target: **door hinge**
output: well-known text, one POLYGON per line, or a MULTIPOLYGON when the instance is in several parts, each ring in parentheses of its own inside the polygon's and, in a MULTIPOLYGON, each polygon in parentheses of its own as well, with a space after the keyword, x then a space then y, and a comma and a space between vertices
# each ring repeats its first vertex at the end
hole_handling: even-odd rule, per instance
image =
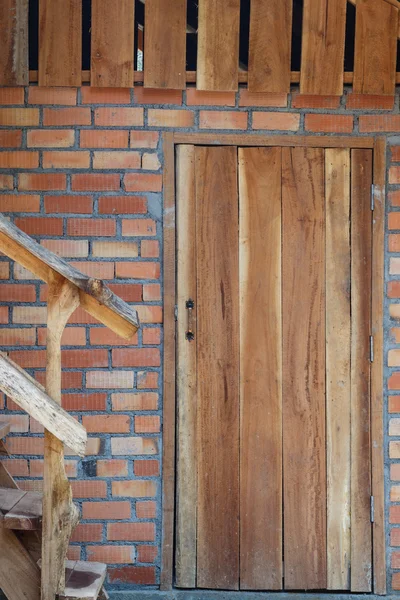
POLYGON ((375 186, 373 183, 371 186, 371 210, 374 211, 375 199, 375 186))
POLYGON ((174 316, 176 322, 178 319, 178 306, 179 305, 175 304, 174 309, 174 316))
POLYGON ((374 362, 374 340, 373 336, 370 336, 370 362, 374 362))
POLYGON ((374 523, 374 496, 371 495, 370 498, 370 519, 371 523, 374 523))

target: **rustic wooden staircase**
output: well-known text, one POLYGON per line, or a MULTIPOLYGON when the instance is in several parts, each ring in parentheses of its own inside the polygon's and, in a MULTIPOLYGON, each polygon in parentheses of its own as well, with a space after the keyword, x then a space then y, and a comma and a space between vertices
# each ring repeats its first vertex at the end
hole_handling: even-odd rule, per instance
POLYGON ((79 456, 84 456, 87 438, 85 429, 61 407, 61 337, 69 317, 79 305, 123 338, 131 339, 139 327, 136 312, 112 292, 102 281, 87 277, 30 238, 6 219, 0 215, 0 251, 20 264, 48 283, 46 388, 44 388, 4 354, 0 352, 0 389, 45 428, 44 475, 43 494, 21 491, 1 460, 8 455, 4 439, 11 429, 5 418, 0 421, 0 588, 10 600, 54 600, 56 596, 62 600, 96 600, 97 596, 107 597, 103 585, 106 575, 106 564, 66 560, 70 537, 79 519, 78 510, 72 501, 71 487, 65 473, 64 460, 64 444, 79 456))

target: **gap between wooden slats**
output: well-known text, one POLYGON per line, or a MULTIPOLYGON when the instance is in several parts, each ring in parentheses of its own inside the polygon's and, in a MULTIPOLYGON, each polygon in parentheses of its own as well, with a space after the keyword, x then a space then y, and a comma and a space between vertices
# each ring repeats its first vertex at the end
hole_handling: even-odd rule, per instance
POLYGON ((344 52, 345 44, 346 10, 347 0, 304 0, 301 58, 300 93, 306 94, 329 95, 343 95, 344 52))
POLYGON ((176 177, 177 187, 177 303, 178 309, 177 332, 177 414, 178 424, 177 447, 177 511, 176 534, 176 586, 192 588, 196 587, 196 527, 197 481, 196 440, 197 381, 196 362, 197 336, 195 324, 195 317, 197 309, 195 187, 195 147, 182 145, 177 147, 176 177), (185 302, 190 299, 194 301, 192 325, 194 337, 194 341, 189 341, 186 336, 188 324, 188 313, 185 302))
POLYGON ((28 0, 1 0, 0 5, 0 86, 17 86, 28 85, 29 79, 28 52, 28 0))
POLYGON ((223 2, 219 0, 199 0, 198 27, 197 83, 197 89, 208 91, 236 91, 238 87, 239 41, 240 0, 227 0, 223 2))
POLYGON ((399 10, 384 0, 357 0, 356 9, 356 22, 353 89, 355 93, 366 94, 384 94, 393 95, 395 91, 396 70, 399 18, 399 10))
POLYGON ((326 368, 327 452, 327 560, 328 590, 350 590, 351 533, 350 526, 351 455, 350 438, 351 399, 350 370, 351 319, 350 312, 350 151, 346 149, 326 149, 325 154, 326 251, 326 368))
POLYGON ((99 87, 132 87, 134 80, 134 12, 135 4, 134 0, 118 0, 118 7, 108 0, 92 0, 91 52, 91 85, 99 87))
POLYGON ((184 89, 186 85, 186 20, 187 4, 186 0, 147 0, 145 6, 145 19, 144 70, 144 86, 151 88, 184 89))
POLYGON ((248 88, 250 92, 289 93, 290 87, 291 48, 292 28, 292 0, 272 0, 268 2, 261 0, 252 0, 250 7, 250 27, 249 50, 248 79, 248 88))
POLYGON ((282 589, 282 362, 281 287, 281 148, 239 148, 239 270, 240 292, 240 406, 241 414, 240 465, 240 590, 282 589))
POLYGON ((38 81, 40 86, 81 86, 82 52, 82 0, 40 0, 39 7, 39 70, 38 81))

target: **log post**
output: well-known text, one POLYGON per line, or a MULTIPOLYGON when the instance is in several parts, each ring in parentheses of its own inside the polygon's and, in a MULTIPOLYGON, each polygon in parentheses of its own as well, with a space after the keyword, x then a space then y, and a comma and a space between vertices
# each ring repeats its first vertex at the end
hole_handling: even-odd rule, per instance
MULTIPOLYGON (((46 430, 45 435, 44 460, 43 521, 42 546, 42 574, 41 578, 42 600, 54 600, 56 595, 63 592, 65 587, 65 562, 70 536, 78 521, 78 511, 72 501, 72 494, 71 487, 65 473, 63 443, 52 434, 46 430)), ((54 275, 49 282, 48 290, 46 391, 52 399, 61 404, 61 338, 66 324, 71 315, 79 305, 79 292, 75 286, 59 275, 54 275)))

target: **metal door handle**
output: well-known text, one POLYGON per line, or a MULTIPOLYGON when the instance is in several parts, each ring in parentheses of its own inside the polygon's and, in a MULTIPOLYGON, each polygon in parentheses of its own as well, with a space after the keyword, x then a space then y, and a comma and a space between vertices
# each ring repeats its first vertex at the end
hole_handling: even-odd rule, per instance
POLYGON ((186 301, 186 308, 188 312, 186 338, 189 342, 194 340, 193 323, 193 318, 194 300, 190 299, 186 301))

